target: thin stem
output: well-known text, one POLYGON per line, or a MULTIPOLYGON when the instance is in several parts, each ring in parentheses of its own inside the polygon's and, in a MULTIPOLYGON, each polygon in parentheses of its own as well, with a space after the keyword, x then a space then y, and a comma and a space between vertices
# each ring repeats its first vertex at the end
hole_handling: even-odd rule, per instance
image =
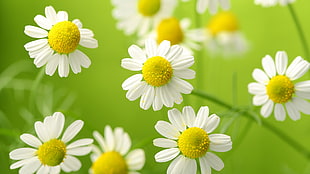
MULTIPOLYGON (((303 146, 298 142, 293 139, 274 126, 267 122, 263 120, 261 120, 262 125, 266 128, 268 129, 275 134, 281 139, 287 143, 298 152, 306 158, 310 160, 310 151, 309 151, 303 146)), ((211 101, 224 107, 230 110, 237 110, 232 105, 228 104, 221 100, 209 94, 203 92, 197 91, 193 91, 192 94, 203 98, 207 100, 211 101)), ((249 120, 255 121, 255 115, 252 113, 248 111, 244 111, 243 114, 249 118, 251 119, 249 120)))
POLYGON ((288 4, 288 8, 290 12, 294 22, 300 38, 301 43, 303 47, 305 56, 306 56, 305 58, 309 61, 310 59, 309 54, 310 56, 308 44, 303 31, 300 23, 293 7, 291 4, 288 4))

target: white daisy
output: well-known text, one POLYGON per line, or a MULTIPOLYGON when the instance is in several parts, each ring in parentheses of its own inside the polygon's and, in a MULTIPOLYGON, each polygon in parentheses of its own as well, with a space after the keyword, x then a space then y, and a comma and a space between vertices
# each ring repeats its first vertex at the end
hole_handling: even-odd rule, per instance
POLYGON ((162 41, 158 47, 155 40, 149 39, 145 41, 145 52, 140 47, 133 45, 129 47, 128 51, 131 57, 122 59, 121 66, 129 70, 136 71, 141 71, 141 73, 132 76, 123 82, 122 87, 124 90, 128 90, 126 97, 131 101, 135 100, 141 96, 140 105, 141 108, 146 110, 152 105, 154 110, 160 110, 163 106, 172 107, 174 103, 180 104, 183 100, 181 93, 189 94, 193 89, 193 85, 180 78, 187 79, 193 79, 195 76, 195 71, 188 68, 194 64, 194 57, 183 53, 183 48, 177 45, 170 46, 170 41, 162 41))
POLYGON ((278 3, 283 6, 287 5, 287 4, 295 2, 295 0, 256 0, 253 2, 257 5, 262 5, 264 7, 269 7, 277 5, 278 3))
POLYGON ((136 33, 140 36, 145 34, 157 24, 162 18, 170 17, 174 10, 177 4, 177 0, 125 0, 127 1, 121 0, 112 0, 112 3, 115 7, 113 11, 113 16, 118 20, 117 29, 124 30, 125 34, 130 35, 136 33))
POLYGON ((154 128, 165 138, 160 138, 154 139, 153 144, 158 147, 169 148, 155 154, 155 160, 158 162, 166 162, 174 159, 169 166, 167 170, 167 174, 195 174, 197 170, 196 158, 199 160, 201 174, 211 174, 211 168, 219 171, 224 167, 224 163, 218 156, 211 152, 207 152, 210 150, 218 152, 224 152, 229 151, 232 147, 232 142, 230 136, 223 134, 209 134, 219 126, 220 119, 217 115, 213 114, 209 117, 209 108, 206 106, 200 108, 196 117, 194 110, 189 106, 185 106, 182 113, 176 109, 168 110, 168 118, 171 123, 164 121, 158 121, 154 128))
POLYGON ((246 52, 248 47, 246 40, 244 36, 239 29, 239 25, 237 17, 231 12, 225 11, 227 12, 221 12, 212 17, 206 27, 197 32, 203 33, 201 34, 205 36, 205 45, 208 49, 208 53, 213 54, 220 54, 226 57, 237 55, 241 54, 246 52))
MULTIPOLYGON (((218 6, 222 6, 220 7, 227 11, 230 7, 230 0, 197 0, 196 7, 196 11, 200 14, 204 13, 208 7, 210 13, 212 14, 216 14, 218 10, 218 6)), ((182 0, 185 1, 190 1, 188 0, 182 0)))
POLYGON ((285 120, 286 115, 286 111, 292 120, 296 120, 300 119, 300 111, 306 114, 310 114, 310 103, 303 99, 310 99, 310 80, 296 83, 292 82, 303 76, 310 68, 310 64, 299 56, 295 58, 293 62, 287 68, 288 60, 286 52, 282 51, 278 51, 276 55, 275 63, 271 56, 267 55, 262 59, 262 64, 264 71, 260 69, 254 69, 252 76, 257 82, 250 83, 248 86, 249 93, 255 95, 253 98, 253 104, 257 106, 262 106, 260 112, 262 116, 266 117, 270 116, 274 108, 274 113, 276 120, 282 121, 285 120))
POLYGON ((87 68, 90 66, 91 62, 87 55, 77 49, 78 45, 81 45, 88 48, 97 48, 98 46, 97 40, 93 38, 94 35, 92 31, 88 29, 82 28, 82 23, 77 19, 72 21, 68 21, 68 16, 67 12, 63 11, 56 12, 52 6, 45 7, 45 13, 46 17, 39 15, 35 16, 34 20, 38 25, 39 27, 32 26, 28 25, 25 28, 24 33, 29 36, 35 38, 41 38, 39 39, 28 43, 24 46, 27 51, 29 51, 30 58, 34 58, 34 63, 38 68, 44 66, 46 63, 46 74, 52 76, 58 67, 58 72, 60 77, 67 77, 69 73, 69 65, 75 74, 81 72, 81 66, 87 68))
POLYGON ((30 148, 21 148, 13 150, 9 155, 11 159, 15 160, 19 160, 10 166, 10 169, 15 169, 21 167, 18 173, 34 173, 36 172, 42 174, 57 174, 62 170, 66 172, 78 171, 82 165, 80 161, 74 156, 82 156, 88 154, 91 150, 91 146, 88 146, 94 141, 91 139, 81 139, 67 145, 67 143, 73 139, 76 136, 83 126, 83 121, 79 120, 74 122, 65 130, 63 135, 61 139, 58 137, 61 135, 64 125, 65 119, 63 114, 59 112, 55 112, 52 116, 47 116, 43 122, 38 121, 34 124, 36 133, 38 138, 33 135, 25 133, 20 136, 21 140, 32 147, 30 148))
POLYGON ((158 44, 165 40, 166 40, 170 41, 171 45, 173 45, 177 44, 183 47, 185 52, 188 54, 193 54, 192 50, 198 50, 201 48, 199 42, 202 42, 204 39, 200 34, 196 32, 198 30, 194 29, 189 29, 191 22, 189 18, 185 18, 180 21, 176 18, 175 17, 171 17, 169 18, 165 18, 160 21, 155 29, 148 34, 145 35, 139 42, 140 45, 144 44, 145 39, 150 38, 154 39, 156 40, 158 44))
POLYGON ((91 156, 91 159, 93 163, 91 168, 90 168, 89 172, 95 174, 103 174, 107 173, 112 174, 139 174, 138 170, 142 169, 144 165, 145 161, 145 155, 143 149, 135 149, 129 152, 131 145, 131 141, 129 136, 123 129, 119 127, 115 128, 114 133, 110 126, 106 126, 104 132, 105 139, 98 131, 94 131, 93 135, 99 144, 100 148, 94 145, 93 148, 93 152, 91 156))

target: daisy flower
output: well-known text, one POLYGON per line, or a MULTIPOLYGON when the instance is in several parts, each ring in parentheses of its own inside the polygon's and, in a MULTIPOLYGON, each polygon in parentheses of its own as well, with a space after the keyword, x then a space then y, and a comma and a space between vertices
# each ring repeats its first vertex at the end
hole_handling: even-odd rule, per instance
POLYGON ((162 41, 166 40, 170 41, 171 45, 173 45, 177 44, 183 47, 185 52, 189 54, 193 54, 191 49, 199 50, 201 45, 197 43, 199 42, 203 42, 203 38, 200 34, 196 32, 198 30, 194 29, 189 29, 191 22, 189 18, 185 18, 180 21, 177 18, 173 17, 169 17, 171 18, 166 18, 161 20, 158 24, 156 28, 148 34, 145 35, 139 42, 142 46, 143 41, 148 38, 151 38, 156 40, 159 45, 162 41))
POLYGON ((270 116, 274 109, 274 113, 276 120, 282 121, 285 120, 286 114, 286 110, 291 120, 296 120, 300 119, 300 111, 306 114, 310 114, 310 103, 304 99, 310 99, 310 80, 296 83, 294 81, 303 76, 310 68, 310 64, 305 60, 299 56, 295 58, 291 64, 287 68, 288 60, 286 52, 282 51, 278 51, 276 55, 275 63, 271 56, 267 55, 262 59, 262 64, 264 71, 260 69, 254 69, 252 76, 257 82, 250 83, 248 86, 248 92, 254 95, 253 100, 253 104, 257 106, 262 106, 260 112, 263 117, 267 117, 270 116))
POLYGON ((112 3, 115 7, 113 11, 113 15, 118 21, 117 28, 124 31, 126 35, 130 35, 136 33, 140 36, 145 34, 159 22, 162 18, 170 17, 174 10, 177 4, 177 0, 125 0, 127 1, 121 0, 112 0, 112 3))
MULTIPOLYGON (((230 0, 197 0, 196 7, 196 11, 200 14, 204 13, 208 7, 210 13, 212 14, 216 14, 218 10, 218 6, 222 6, 220 7, 227 11, 230 7, 230 0)), ((185 1, 190 1, 188 0, 182 0, 185 1)))
POLYGON ((212 16, 209 22, 203 30, 202 28, 202 32, 205 37, 205 44, 210 54, 221 54, 225 56, 226 57, 233 55, 237 55, 246 52, 247 48, 247 44, 246 40, 244 36, 240 31, 239 29, 239 25, 237 17, 231 12, 225 11, 227 12, 221 12, 219 13, 214 16, 212 16))
POLYGON ((174 159, 170 164, 167 170, 167 174, 193 174, 197 173, 197 167, 196 160, 199 160, 201 174, 211 174, 211 168, 219 171, 224 167, 224 163, 218 156, 208 150, 219 152, 224 152, 229 151, 232 147, 232 142, 230 136, 223 134, 209 134, 216 129, 221 119, 217 115, 213 114, 209 116, 209 108, 206 106, 200 108, 196 117, 194 110, 189 105, 183 108, 182 114, 178 109, 173 109, 168 111, 168 118, 171 123, 164 121, 158 121, 155 127, 158 133, 167 138, 160 138, 154 139, 153 144, 158 147, 167 148, 155 154, 155 160, 158 162, 166 162, 174 159))
POLYGON ((81 66, 87 68, 90 66, 91 62, 87 55, 77 49, 78 45, 89 48, 97 48, 98 46, 97 40, 93 38, 94 35, 92 31, 88 29, 82 28, 82 23, 77 19, 72 21, 68 21, 68 16, 67 12, 63 11, 56 12, 52 6, 45 7, 45 17, 41 15, 35 16, 34 20, 39 27, 27 25, 25 28, 24 33, 29 36, 35 38, 39 39, 28 43, 24 45, 25 49, 28 51, 31 58, 34 58, 34 63, 38 68, 44 66, 46 63, 46 74, 52 76, 58 67, 58 72, 60 77, 67 77, 69 73, 69 64, 74 74, 81 72, 81 66))
POLYGON ((67 143, 70 141, 76 136, 83 126, 83 121, 79 120, 72 123, 64 132, 61 139, 59 138, 62 132, 64 125, 65 119, 63 114, 59 112, 55 112, 52 116, 47 116, 43 122, 38 121, 34 124, 36 133, 38 138, 31 134, 25 133, 20 136, 21 140, 32 147, 30 148, 19 148, 12 151, 9 155, 11 159, 15 160, 19 160, 11 165, 9 169, 15 169, 21 167, 18 173, 34 173, 36 172, 42 174, 57 174, 62 170, 66 172, 78 171, 81 167, 81 163, 75 156, 82 156, 88 154, 91 150, 91 146, 88 146, 94 141, 88 138, 77 140, 70 144, 67 143))
POLYGON ((149 39, 145 41, 145 52, 140 47, 133 45, 129 47, 128 51, 131 58, 123 58, 121 64, 122 67, 132 71, 141 71, 141 72, 130 77, 123 82, 122 87, 124 90, 128 90, 126 97, 131 101, 135 100, 141 96, 140 103, 140 107, 146 110, 152 105, 154 110, 160 110, 163 106, 172 107, 174 103, 180 104, 183 100, 181 93, 189 94, 193 89, 192 85, 184 80, 182 79, 193 79, 195 76, 195 71, 188 68, 194 64, 194 57, 183 53, 183 48, 177 45, 170 46, 170 41, 162 41, 158 47, 155 40, 149 39))
POLYGON ((295 2, 295 0, 256 0, 253 2, 257 5, 262 5, 264 7, 269 7, 277 5, 278 3, 283 6, 287 5, 287 4, 295 2))
POLYGON ((93 152, 91 156, 91 159, 93 163, 91 168, 90 168, 89 172, 95 174, 139 174, 138 170, 142 169, 144 165, 145 161, 145 155, 143 149, 136 149, 129 152, 131 145, 131 141, 129 136, 123 129, 119 127, 115 128, 114 133, 110 126, 106 126, 104 132, 105 139, 98 131, 94 131, 93 136, 97 141, 100 147, 93 145, 93 152))

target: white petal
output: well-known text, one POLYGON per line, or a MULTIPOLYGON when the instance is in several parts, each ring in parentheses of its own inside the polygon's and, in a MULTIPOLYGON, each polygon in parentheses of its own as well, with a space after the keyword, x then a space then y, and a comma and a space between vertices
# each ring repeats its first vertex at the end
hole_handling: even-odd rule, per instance
POLYGON ((30 134, 24 133, 26 134, 22 134, 20 137, 21 140, 27 144, 33 147, 40 147, 38 146, 42 145, 41 141, 36 137, 30 134))
POLYGON ((211 167, 217 171, 219 171, 223 169, 224 165, 223 161, 216 155, 210 152, 207 152, 206 156, 205 157, 207 162, 210 166, 211 167))
POLYGON ((171 149, 166 149, 159 152, 155 154, 155 158, 156 162, 166 162, 171 160, 175 158, 180 152, 178 148, 169 148, 171 149))
POLYGON ((33 158, 29 158, 18 161, 10 165, 10 169, 15 169, 28 164, 33 162, 39 158, 36 157, 31 157, 33 158))
POLYGON ((79 29, 81 37, 85 38, 86 37, 94 37, 94 34, 92 30, 88 29, 80 28, 82 29, 79 29))
POLYGON ((158 47, 156 55, 163 57, 166 55, 170 48, 170 41, 165 40, 163 41, 162 41, 158 47))
POLYGON ((147 86, 145 92, 146 93, 143 93, 141 98, 140 101, 140 107, 145 110, 149 109, 150 105, 151 106, 154 99, 155 92, 154 91, 154 87, 150 86, 147 86))
POLYGON ((68 21, 68 13, 64 11, 59 11, 57 14, 57 22, 68 21))
POLYGON ((28 174, 26 173, 32 174, 30 173, 35 173, 35 171, 37 171, 41 165, 41 163, 37 157, 34 157, 32 161, 26 164, 22 167, 21 168, 19 171, 19 173, 24 174, 28 174))
POLYGON ((196 4, 196 9, 199 14, 200 14, 204 13, 207 7, 209 1, 205 0, 198 0, 196 4))
POLYGON ((183 120, 181 112, 175 108, 173 109, 168 111, 168 116, 169 120, 173 126, 177 128, 178 130, 182 132, 186 129, 186 125, 183 120))
POLYGON ((153 140, 153 142, 154 146, 166 148, 170 148, 177 147, 177 143, 176 141, 164 138, 157 138, 153 140))
POLYGON ((180 59, 179 58, 181 55, 183 51, 182 47, 181 47, 178 45, 175 45, 171 46, 170 50, 166 56, 167 60, 170 62, 176 59, 180 59))
POLYGON ((151 39, 147 39, 146 41, 145 39, 145 48, 148 59, 149 58, 156 56, 157 45, 156 44, 155 40, 151 39))
POLYGON ((282 104, 277 103, 275 106, 275 110, 274 112, 276 120, 280 121, 284 121, 285 119, 286 113, 284 108, 282 104))
POLYGON ((115 140, 113 132, 110 126, 108 124, 105 128, 104 133, 105 141, 107 148, 106 146, 107 150, 106 148, 107 151, 111 151, 115 149, 115 140))
POLYGON ((310 114, 310 103, 308 101, 301 99, 297 97, 294 97, 292 100, 293 103, 298 110, 308 115, 310 114))
POLYGON ((197 169, 197 165, 195 160, 193 159, 188 158, 181 155, 181 157, 177 162, 175 165, 174 169, 170 172, 172 173, 175 174, 173 173, 182 174, 192 174, 196 173, 197 169))
POLYGON ((36 153, 37 149, 29 148, 19 148, 17 149, 16 149, 10 152, 9 154, 10 158, 14 160, 18 160, 27 159, 32 157, 36 155, 36 153))
POLYGON ((173 73, 174 76, 185 79, 194 79, 196 74, 197 73, 193 70, 189 69, 184 69, 180 70, 174 70, 173 73))
POLYGON ((195 119, 196 119, 195 117, 196 115, 192 107, 190 106, 186 106, 184 107, 182 112, 184 116, 184 120, 185 124, 189 127, 193 127, 194 125, 195 119))
POLYGON ((48 174, 49 173, 49 169, 50 167, 46 165, 40 165, 42 166, 38 169, 37 174, 48 174))
POLYGON ((75 141, 67 146, 67 149, 75 148, 78 147, 85 146, 89 145, 93 143, 93 139, 87 138, 83 138, 85 139, 80 139, 75 141))
POLYGON ((208 121, 212 121, 207 119, 210 117, 208 117, 209 115, 209 110, 208 106, 203 106, 205 107, 201 107, 198 112, 197 115, 197 116, 194 123, 194 127, 195 127, 203 128, 205 125, 206 127, 206 125, 208 121))
POLYGON ((129 170, 139 170, 144 166, 145 160, 145 155, 143 150, 141 149, 136 149, 132 151, 126 156, 127 165, 129 166, 129 170))
POLYGON ((52 57, 52 55, 54 51, 50 48, 44 48, 39 51, 41 52, 37 54, 34 60, 34 64, 35 64, 37 68, 41 67, 47 63, 52 57))
POLYGON ((159 96, 162 101, 163 104, 168 107, 172 107, 173 105, 173 101, 174 103, 173 99, 174 99, 172 95, 172 94, 168 88, 168 86, 166 85, 162 86, 157 88, 159 88, 158 91, 157 90, 159 96))
POLYGON ((268 95, 255 95, 253 98, 253 103, 255 106, 259 106, 265 104, 268 100, 269 96, 268 98, 268 95))
POLYGON ((266 118, 269 117, 272 112, 274 104, 273 101, 269 100, 262 106, 262 107, 260 111, 261 115, 266 118))
POLYGON ((78 19, 74 19, 72 22, 76 25, 77 25, 80 30, 82 27, 83 27, 81 21, 78 19))
POLYGON ((64 125, 65 120, 64 115, 60 112, 55 112, 53 115, 55 122, 55 124, 54 124, 52 132, 54 133, 53 137, 58 138, 62 132, 64 125))
POLYGON ((146 60, 146 56, 144 52, 141 48, 136 45, 132 45, 128 48, 128 52, 130 56, 134 59, 140 60, 144 62, 146 60))
POLYGON ((212 114, 207 121, 207 122, 204 127, 204 128, 208 134, 209 133, 210 133, 214 131, 218 126, 220 121, 220 116, 219 118, 216 114, 212 114))
POLYGON ((301 58, 302 57, 297 57, 291 64, 288 68, 286 72, 286 74, 291 80, 295 80, 301 77, 309 70, 310 66, 310 64, 306 61, 301 58))
POLYGON ((310 99, 310 92, 297 91, 296 89, 295 94, 299 97, 305 99, 310 99))
POLYGON ((271 57, 272 56, 266 55, 262 60, 262 65, 264 69, 264 70, 269 77, 271 78, 275 76, 276 75, 276 71, 274 61, 271 57))
POLYGON ((36 122, 35 123, 35 127, 36 133, 42 142, 45 142, 49 140, 50 138, 46 129, 43 123, 39 121, 38 121, 36 122))
POLYGON ((42 28, 47 29, 45 30, 50 30, 52 27, 52 25, 48 19, 41 15, 37 15, 36 17, 35 15, 34 21, 42 28))
POLYGON ((67 156, 62 164, 63 165, 67 167, 69 169, 71 170, 69 171, 78 171, 81 167, 82 164, 81 163, 77 158, 70 155, 67 155, 67 156))
POLYGON ((72 53, 70 53, 75 55, 78 60, 80 65, 85 68, 87 68, 91 65, 91 61, 87 55, 82 52, 78 50, 76 50, 72 53))
POLYGON ((163 136, 170 139, 177 139, 180 135, 179 131, 173 126, 169 123, 165 121, 158 121, 155 126, 155 128, 159 134, 160 133, 163 136))
POLYGON ((285 73, 288 61, 288 59, 287 55, 285 51, 278 51, 276 54, 276 61, 275 66, 276 64, 277 73, 280 75, 284 75, 284 73, 285 73))
POLYGON ((60 55, 59 59, 58 72, 60 77, 67 77, 69 73, 69 64, 68 57, 65 55, 60 55))
POLYGON ((81 72, 81 68, 80 64, 79 59, 75 53, 74 52, 70 54, 69 53, 68 58, 69 64, 73 72, 74 73, 76 74, 81 72))
POLYGON ((192 56, 184 56, 177 59, 175 59, 171 62, 171 66, 172 64, 173 69, 184 69, 189 67, 193 65, 194 63, 194 57, 192 56))
POLYGON ((58 166, 50 167, 50 174, 59 174, 61 172, 61 168, 58 164, 58 166))
POLYGON ((29 25, 25 26, 25 28, 24 33, 29 36, 35 38, 41 38, 46 37, 48 36, 48 32, 45 30, 34 26, 30 26, 29 25))
POLYGON ((127 153, 129 150, 131 146, 131 140, 128 134, 129 133, 124 133, 122 137, 122 142, 119 153, 122 155, 128 154, 127 153))
POLYGON ((199 161, 201 170, 201 174, 211 174, 211 168, 208 164, 207 160, 206 159, 204 155, 203 157, 199 158, 199 161))
POLYGON ((253 73, 252 74, 253 78, 258 82, 263 84, 267 84, 269 80, 268 76, 260 69, 254 69, 253 73))
POLYGON ((179 161, 182 157, 182 155, 179 156, 172 161, 168 167, 167 172, 167 174, 172 174, 177 173, 173 171, 175 171, 176 163, 177 165, 179 161))
POLYGON ((98 41, 96 39, 89 37, 81 37, 79 44, 84 47, 89 48, 97 48, 98 46, 98 41))
POLYGON ((220 3, 222 8, 225 10, 228 10, 230 7, 230 1, 228 0, 219 0, 220 3))
POLYGON ((285 104, 287 112, 291 119, 295 121, 300 119, 301 116, 300 113, 295 106, 294 103, 293 103, 289 101, 290 102, 288 102, 285 104))
POLYGON ((45 72, 47 73, 45 74, 52 76, 55 72, 58 66, 59 62, 59 60, 60 56, 57 54, 56 54, 52 56, 49 60, 46 66, 45 72))
POLYGON ((146 91, 148 85, 147 84, 145 81, 141 81, 138 83, 130 89, 128 91, 126 94, 126 98, 130 100, 130 101, 134 101, 135 100, 141 96, 142 96, 143 93, 145 93, 145 89, 146 91))
POLYGON ((154 110, 160 110, 163 106, 163 102, 160 95, 161 89, 162 88, 155 88, 155 93, 154 100, 152 105, 154 110))
POLYGON ((93 134, 93 136, 95 139, 99 144, 102 150, 105 152, 107 151, 105 141, 101 134, 97 131, 94 131, 93 134))
POLYGON ((35 51, 40 49, 44 47, 48 44, 48 40, 46 39, 40 39, 36 40, 29 42, 26 44, 24 46, 27 51, 35 51))
POLYGON ((77 120, 73 122, 66 130, 63 135, 62 140, 62 142, 63 140, 65 144, 66 143, 68 142, 77 135, 83 126, 84 122, 80 120, 77 120))
POLYGON ((86 146, 88 147, 80 147, 68 149, 67 152, 68 155, 81 156, 86 155, 91 152, 92 148, 91 146, 86 146))
POLYGON ((266 94, 266 86, 260 83, 252 82, 253 83, 249 83, 248 86, 248 92, 255 95, 262 95, 266 94))
POLYGON ((45 9, 45 15, 48 20, 49 20, 52 25, 56 24, 57 20, 57 15, 55 9, 51 6, 47 6, 45 9))
POLYGON ((210 14, 216 14, 218 10, 218 1, 209 1, 209 5, 208 6, 210 14))
POLYGON ((142 70, 142 66, 143 66, 139 60, 130 58, 124 58, 123 60, 122 58, 121 66, 126 69, 133 71, 138 71, 142 70))
POLYGON ((176 77, 172 77, 171 81, 170 83, 174 86, 176 90, 182 93, 186 94, 190 94, 192 92, 193 88, 193 86, 189 83, 186 81, 176 77))
POLYGON ((300 82, 296 84, 295 85, 295 89, 296 91, 309 92, 310 94, 310 80, 308 80, 306 81, 300 82))

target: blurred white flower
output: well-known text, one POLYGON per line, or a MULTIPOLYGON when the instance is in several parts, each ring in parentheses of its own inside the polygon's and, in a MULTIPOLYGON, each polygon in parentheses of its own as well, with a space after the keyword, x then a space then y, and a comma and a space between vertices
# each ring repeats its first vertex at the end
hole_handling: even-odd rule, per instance
POLYGON ((262 5, 264 7, 269 7, 274 6, 278 4, 282 5, 283 6, 287 5, 287 4, 295 2, 295 0, 256 0, 253 2, 257 5, 262 5))

